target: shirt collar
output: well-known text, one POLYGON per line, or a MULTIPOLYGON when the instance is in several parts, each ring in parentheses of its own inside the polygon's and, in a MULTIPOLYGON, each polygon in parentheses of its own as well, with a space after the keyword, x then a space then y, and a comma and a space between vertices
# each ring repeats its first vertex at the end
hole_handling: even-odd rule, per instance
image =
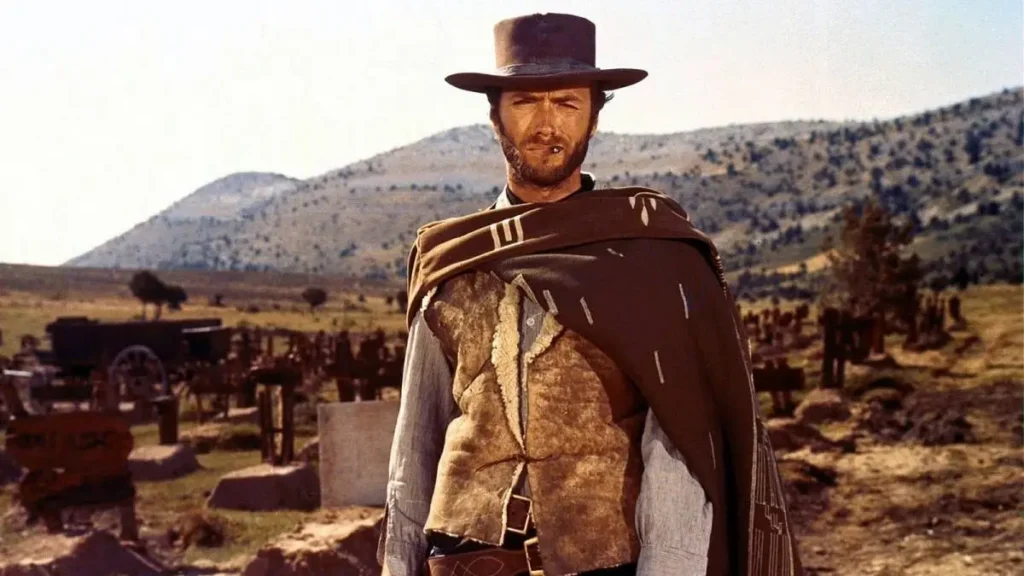
MULTIPOLYGON (((525 202, 516 196, 510 189, 507 182, 499 195, 495 204, 494 208, 497 209, 505 208, 514 205, 522 204, 525 202)), ((579 192, 593 190, 595 186, 596 182, 593 174, 586 172, 581 172, 581 187, 568 196, 571 196, 579 192)))

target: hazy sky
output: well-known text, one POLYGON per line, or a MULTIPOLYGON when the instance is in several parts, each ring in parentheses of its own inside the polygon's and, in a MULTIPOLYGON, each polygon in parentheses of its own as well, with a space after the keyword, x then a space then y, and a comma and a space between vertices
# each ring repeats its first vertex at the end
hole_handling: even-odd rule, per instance
POLYGON ((771 0, 459 1, 395 0, 298 2, 221 1, 185 2, 0 0, 0 261, 56 265, 124 231, 205 184, 236 171, 270 171, 305 179, 458 125, 486 121, 486 99, 451 88, 442 80, 447 73, 493 68, 493 24, 502 18, 539 11, 572 12, 596 22, 598 67, 645 67, 651 74, 642 84, 622 90, 602 115, 601 129, 618 132, 674 132, 725 124, 794 119, 872 119, 910 113, 1021 84, 1024 65, 1021 0, 771 0))

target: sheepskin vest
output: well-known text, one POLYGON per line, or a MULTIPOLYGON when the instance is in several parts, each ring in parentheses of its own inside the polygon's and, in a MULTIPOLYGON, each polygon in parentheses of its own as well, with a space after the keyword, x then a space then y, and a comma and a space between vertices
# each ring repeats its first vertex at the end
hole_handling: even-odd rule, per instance
POLYGON ((633 518, 643 470, 640 446, 647 406, 642 395, 607 355, 576 333, 560 325, 551 314, 546 315, 539 334, 520 364, 518 318, 524 292, 489 273, 470 272, 447 279, 425 303, 422 312, 454 370, 452 395, 462 414, 449 425, 425 529, 494 545, 502 545, 506 527, 506 505, 522 472, 527 473, 539 546, 546 574, 569 574, 635 562, 641 550, 633 518), (520 369, 524 370, 528 416, 525 428, 520 417, 520 369))

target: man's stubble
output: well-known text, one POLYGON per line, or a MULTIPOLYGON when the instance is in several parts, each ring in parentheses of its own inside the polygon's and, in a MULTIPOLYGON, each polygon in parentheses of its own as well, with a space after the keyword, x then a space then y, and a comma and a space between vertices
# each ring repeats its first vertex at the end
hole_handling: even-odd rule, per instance
POLYGON ((525 184, 545 188, 554 187, 569 178, 583 163, 588 153, 590 136, 596 117, 591 117, 585 136, 581 142, 573 143, 560 136, 545 138, 534 135, 524 141, 521 146, 538 145, 557 145, 563 148, 565 159, 555 167, 534 167, 525 159, 517 146, 507 135, 500 119, 495 117, 496 135, 510 169, 509 179, 513 183, 525 184))

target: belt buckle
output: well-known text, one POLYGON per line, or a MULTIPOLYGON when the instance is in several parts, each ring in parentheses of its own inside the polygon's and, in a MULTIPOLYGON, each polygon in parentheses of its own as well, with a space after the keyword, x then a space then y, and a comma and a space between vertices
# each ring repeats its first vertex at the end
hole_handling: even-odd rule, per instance
MULTIPOLYGON (((530 550, 531 545, 532 546, 538 547, 538 538, 535 536, 526 540, 523 545, 524 555, 525 553, 527 567, 529 576, 545 576, 543 569, 535 569, 532 564, 530 550)), ((539 546, 537 549, 537 556, 540 557, 539 550, 539 546)))
POLYGON ((513 527, 507 524, 506 529, 511 532, 522 535, 526 535, 527 534, 532 516, 532 500, 528 498, 514 494, 510 497, 514 499, 526 501, 528 505, 527 512, 522 528, 513 527))

